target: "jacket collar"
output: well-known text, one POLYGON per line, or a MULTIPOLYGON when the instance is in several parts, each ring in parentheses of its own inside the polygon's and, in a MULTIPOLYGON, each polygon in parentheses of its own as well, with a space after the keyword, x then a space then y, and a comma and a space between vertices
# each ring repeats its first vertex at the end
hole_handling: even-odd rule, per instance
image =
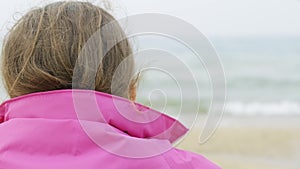
POLYGON ((132 102, 124 98, 100 92, 90 90, 72 89, 68 89, 64 90, 56 90, 44 92, 39 92, 21 96, 6 101, 0 105, 0 123, 16 118, 43 118, 56 120, 61 119, 72 119, 82 121, 95 121, 101 123, 105 123, 114 127, 134 137, 143 138, 151 138, 166 139, 173 142, 186 133, 187 129, 178 121, 168 116, 150 108, 137 103, 132 102))

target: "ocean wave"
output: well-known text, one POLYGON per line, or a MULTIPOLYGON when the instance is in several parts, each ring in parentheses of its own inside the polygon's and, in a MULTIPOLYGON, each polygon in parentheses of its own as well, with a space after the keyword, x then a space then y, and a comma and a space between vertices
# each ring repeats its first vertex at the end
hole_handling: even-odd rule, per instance
POLYGON ((226 103, 226 107, 225 112, 226 114, 239 115, 300 115, 300 103, 298 102, 287 101, 275 102, 241 102, 235 101, 237 102, 230 102, 226 103))

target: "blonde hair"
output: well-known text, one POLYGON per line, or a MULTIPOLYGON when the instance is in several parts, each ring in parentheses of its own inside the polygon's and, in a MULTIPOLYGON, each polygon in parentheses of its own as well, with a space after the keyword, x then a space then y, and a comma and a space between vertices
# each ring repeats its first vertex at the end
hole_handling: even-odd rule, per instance
MULTIPOLYGON (((119 42, 115 42, 125 34, 119 24, 115 24, 109 27, 110 32, 101 32, 101 27, 110 22, 115 21, 114 17, 101 8, 90 3, 86 2, 77 2, 69 1, 67 2, 57 2, 49 4, 44 7, 32 10, 22 17, 13 27, 8 34, 4 42, 2 50, 2 72, 6 89, 10 97, 15 97, 26 94, 37 92, 61 89, 72 89, 72 81, 74 78, 79 79, 84 77, 73 77, 75 64, 78 59, 87 60, 84 67, 80 67, 80 71, 83 76, 89 71, 89 66, 95 64, 92 59, 83 58, 79 58, 80 53, 84 45, 92 35, 100 29, 99 37, 102 42, 97 44, 100 49, 98 55, 101 61, 99 66, 96 71, 95 84, 91 85, 84 81, 88 78, 84 78, 75 85, 73 83, 73 88, 86 89, 91 89, 107 93, 111 93, 112 78, 118 66, 125 58, 132 57, 132 50, 127 38, 119 42), (101 51, 107 50, 108 43, 116 43, 105 55, 101 51)), ((130 80, 133 74, 134 62, 132 58, 127 59, 126 70, 121 72, 121 77, 128 77, 122 78, 118 82, 120 91, 113 94, 128 98, 135 97, 128 94, 135 84, 136 80, 130 80)))

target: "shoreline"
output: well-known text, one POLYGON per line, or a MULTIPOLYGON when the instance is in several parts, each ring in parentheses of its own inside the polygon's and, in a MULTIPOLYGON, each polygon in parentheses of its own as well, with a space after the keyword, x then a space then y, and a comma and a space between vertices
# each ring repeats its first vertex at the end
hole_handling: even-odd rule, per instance
MULTIPOLYGON (((270 168, 275 169, 279 168, 292 169, 299 169, 300 165, 299 161, 300 157, 300 116, 279 116, 246 117, 228 116, 224 115, 222 120, 218 128, 212 137, 204 144, 200 145, 197 143, 200 135, 201 129, 199 124, 190 131, 186 136, 176 147, 182 149, 199 153, 216 163, 224 169, 230 169, 234 168, 243 169, 261 169, 270 168)), ((204 116, 199 118, 205 118, 204 116)))

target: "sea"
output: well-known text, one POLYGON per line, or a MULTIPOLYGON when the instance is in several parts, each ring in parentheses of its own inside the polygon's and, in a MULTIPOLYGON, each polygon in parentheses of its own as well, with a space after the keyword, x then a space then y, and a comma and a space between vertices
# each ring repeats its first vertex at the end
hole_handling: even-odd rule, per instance
MULTIPOLYGON (((207 39, 213 46, 218 55, 223 68, 225 79, 225 99, 223 111, 224 115, 249 116, 262 116, 277 115, 281 116, 290 115, 300 115, 300 36, 241 36, 233 37, 227 36, 225 37, 208 37, 207 39)), ((218 91, 211 85, 211 78, 219 78, 211 76, 204 64, 199 62, 199 55, 198 59, 189 49, 185 49, 172 39, 151 36, 153 37, 142 37, 140 42, 145 44, 138 46, 143 49, 145 48, 154 49, 161 48, 174 54, 175 58, 179 58, 185 62, 184 66, 176 65, 169 74, 178 76, 177 81, 182 82, 180 87, 184 89, 185 93, 180 91, 173 78, 166 78, 170 75, 160 76, 158 72, 150 73, 141 84, 140 89, 141 96, 138 97, 141 102, 148 105, 159 109, 164 110, 170 114, 174 111, 180 109, 179 105, 192 103, 195 99, 199 104, 198 112, 208 112, 213 100, 212 93, 218 91), (183 95, 193 95, 196 91, 192 86, 195 82, 198 86, 199 97, 194 97, 183 100, 178 98, 183 95), (189 67, 194 74, 194 78, 187 78, 187 74, 182 67, 189 67), (161 102, 166 102, 165 106, 161 105, 161 102), (162 90, 155 90, 155 88, 162 90)), ((171 59, 167 57, 165 64, 172 65, 171 59)), ((186 109, 187 113, 190 110, 186 109)))

